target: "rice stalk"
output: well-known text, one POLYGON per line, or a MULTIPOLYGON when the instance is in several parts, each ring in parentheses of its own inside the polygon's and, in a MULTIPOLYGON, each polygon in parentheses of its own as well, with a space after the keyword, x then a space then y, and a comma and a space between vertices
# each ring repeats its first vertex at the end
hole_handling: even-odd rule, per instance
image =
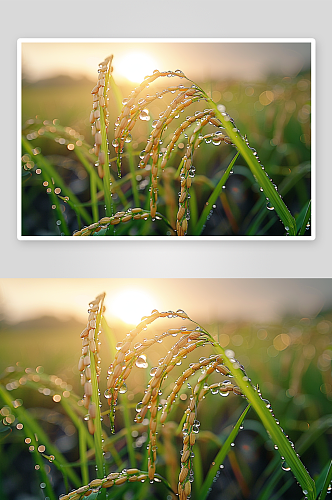
POLYGON ((89 313, 87 327, 81 332, 82 344, 82 355, 79 360, 78 368, 81 373, 81 383, 84 388, 83 406, 89 411, 85 418, 87 420, 89 433, 94 435, 94 439, 96 460, 97 473, 98 477, 104 477, 104 465, 101 421, 99 391, 99 379, 101 370, 100 365, 101 360, 99 355, 100 347, 99 337, 101 322, 101 316, 104 310, 104 300, 105 294, 101 294, 89 304, 89 313))
POLYGON ((99 64, 98 75, 98 80, 96 85, 91 92, 93 95, 93 108, 90 114, 90 120, 92 131, 94 138, 94 150, 95 154, 98 158, 97 166, 99 177, 103 179, 106 216, 111 216, 113 211, 110 189, 109 153, 107 134, 109 123, 108 119, 107 100, 107 94, 110 76, 112 69, 111 65, 113 56, 108 56, 103 62, 99 64))
MULTIPOLYGON (((134 468, 125 469, 120 472, 113 472, 101 479, 93 479, 90 483, 75 490, 66 495, 61 495, 58 500, 79 500, 90 495, 95 495, 93 498, 108 489, 114 486, 119 486, 125 483, 144 483, 148 478, 148 474, 144 471, 134 468)), ((172 490, 164 478, 156 474, 154 478, 155 481, 164 483, 168 489, 172 490)))

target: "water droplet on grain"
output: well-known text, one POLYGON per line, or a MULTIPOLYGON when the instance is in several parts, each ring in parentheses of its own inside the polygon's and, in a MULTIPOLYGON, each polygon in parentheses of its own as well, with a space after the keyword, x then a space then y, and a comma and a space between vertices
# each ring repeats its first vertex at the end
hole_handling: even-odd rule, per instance
POLYGON ((119 389, 119 393, 121 394, 125 394, 127 391, 127 387, 125 383, 123 383, 123 384, 119 389))
POLYGON ((135 364, 138 368, 147 368, 148 366, 147 359, 146 361, 146 356, 143 354, 139 356, 136 361, 135 364))
POLYGON ((107 399, 111 398, 112 395, 110 389, 107 389, 104 393, 104 397, 107 399))

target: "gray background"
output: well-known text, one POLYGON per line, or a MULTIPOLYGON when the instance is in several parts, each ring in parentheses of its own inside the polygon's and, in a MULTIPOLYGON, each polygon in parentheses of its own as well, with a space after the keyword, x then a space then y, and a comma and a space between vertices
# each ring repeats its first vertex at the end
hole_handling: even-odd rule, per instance
POLYGON ((331 51, 330 2, 324 0, 312 1, 289 0, 285 1, 236 1, 207 0, 203 2, 170 0, 166 2, 155 1, 80 1, 16 0, 5 4, 1 34, 2 100, 1 136, 2 140, 1 191, 0 203, 2 220, 0 278, 27 277, 117 277, 305 277, 332 277, 331 252, 331 195, 332 178, 330 125, 332 72, 331 67, 331 51), (16 40, 25 37, 107 38, 140 37, 213 37, 222 38, 263 37, 316 38, 317 84, 317 210, 316 241, 189 241, 172 238, 162 241, 63 241, 18 241, 16 235, 17 202, 16 115, 16 40))

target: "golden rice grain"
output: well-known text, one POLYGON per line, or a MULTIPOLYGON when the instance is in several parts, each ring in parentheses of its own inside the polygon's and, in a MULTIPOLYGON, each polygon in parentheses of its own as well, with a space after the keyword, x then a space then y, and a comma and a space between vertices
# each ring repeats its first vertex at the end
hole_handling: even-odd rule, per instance
POLYGON ((92 489, 93 488, 100 486, 103 482, 103 480, 101 479, 95 479, 93 480, 89 483, 89 485, 92 489))
POLYGON ((115 480, 115 485, 120 485, 126 482, 127 481, 127 477, 125 476, 121 477, 119 477, 119 478, 115 480))
POLYGON ((190 470, 186 467, 182 467, 182 468, 179 475, 179 482, 182 483, 183 483, 186 478, 187 478, 189 471, 190 470))

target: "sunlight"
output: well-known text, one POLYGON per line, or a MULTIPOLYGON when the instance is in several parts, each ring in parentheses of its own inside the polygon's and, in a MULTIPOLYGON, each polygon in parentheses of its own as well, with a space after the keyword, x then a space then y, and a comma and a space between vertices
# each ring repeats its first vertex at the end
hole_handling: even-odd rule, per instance
POLYGON ((156 69, 156 62, 151 56, 146 53, 142 52, 130 52, 123 57, 118 59, 117 64, 117 72, 122 76, 134 83, 141 83, 144 79, 144 77, 153 73, 154 69, 156 69))
POLYGON ((141 289, 128 288, 130 289, 124 289, 115 295, 107 305, 107 310, 115 317, 130 325, 137 325, 141 320, 142 316, 150 314, 155 307, 154 300, 150 294, 141 289))

